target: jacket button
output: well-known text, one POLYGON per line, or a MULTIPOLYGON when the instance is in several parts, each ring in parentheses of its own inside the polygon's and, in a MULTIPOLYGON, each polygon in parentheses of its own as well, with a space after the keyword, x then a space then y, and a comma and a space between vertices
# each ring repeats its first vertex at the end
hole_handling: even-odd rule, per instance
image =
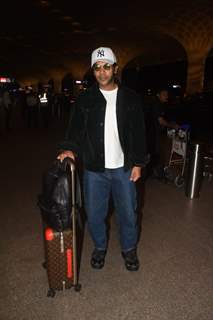
POLYGON ((100 126, 103 126, 103 122, 102 123, 101 121, 100 126))

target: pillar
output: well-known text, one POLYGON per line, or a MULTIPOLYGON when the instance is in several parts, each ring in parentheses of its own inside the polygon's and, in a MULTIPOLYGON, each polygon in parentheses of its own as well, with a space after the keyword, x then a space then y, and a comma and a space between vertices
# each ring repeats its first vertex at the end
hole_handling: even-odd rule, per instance
POLYGON ((188 94, 192 94, 197 92, 201 92, 203 90, 204 80, 205 65, 206 57, 206 53, 195 48, 194 49, 187 52, 188 58, 187 79, 186 93, 188 94))

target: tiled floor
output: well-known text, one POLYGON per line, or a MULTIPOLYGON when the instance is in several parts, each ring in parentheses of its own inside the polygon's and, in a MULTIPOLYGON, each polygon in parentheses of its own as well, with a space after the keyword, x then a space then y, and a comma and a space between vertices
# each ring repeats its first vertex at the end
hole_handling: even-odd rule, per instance
POLYGON ((140 271, 134 273, 128 272, 124 267, 117 238, 116 225, 113 215, 111 222, 111 234, 108 252, 104 269, 99 271, 91 270, 89 263, 92 243, 86 230, 85 235, 80 276, 82 287, 81 293, 77 293, 73 290, 59 293, 52 299, 46 297, 47 287, 47 280, 45 271, 41 266, 43 259, 43 245, 42 240, 40 214, 36 204, 36 198, 41 188, 41 174, 55 158, 56 146, 62 136, 62 130, 53 129, 49 130, 19 130, 1 138, 1 177, 0 181, 1 211, 0 253, 1 257, 0 272, 1 285, 0 298, 0 320, 69 320, 73 319, 86 320, 200 320, 213 320, 213 182, 204 181, 199 199, 190 200, 186 198, 183 189, 178 189, 171 185, 166 185, 155 180, 149 180, 145 187, 142 226, 142 234, 138 249, 141 265, 140 271))

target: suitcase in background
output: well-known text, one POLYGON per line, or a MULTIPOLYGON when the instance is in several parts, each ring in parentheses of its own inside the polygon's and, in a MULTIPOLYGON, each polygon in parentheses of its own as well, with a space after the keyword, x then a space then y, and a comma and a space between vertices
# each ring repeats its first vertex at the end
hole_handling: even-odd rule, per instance
POLYGON ((71 184, 71 199, 72 203, 71 210, 71 226, 67 229, 60 232, 53 229, 45 225, 44 230, 44 237, 45 259, 45 266, 47 273, 49 288, 47 295, 49 297, 54 297, 57 290, 62 290, 69 289, 74 287, 75 291, 81 291, 81 286, 78 281, 79 275, 80 260, 82 243, 83 236, 82 233, 82 226, 78 223, 79 219, 77 217, 80 213, 79 209, 77 208, 75 198, 76 198, 75 167, 74 163, 70 160, 66 160, 70 168, 71 178, 70 182, 71 184))

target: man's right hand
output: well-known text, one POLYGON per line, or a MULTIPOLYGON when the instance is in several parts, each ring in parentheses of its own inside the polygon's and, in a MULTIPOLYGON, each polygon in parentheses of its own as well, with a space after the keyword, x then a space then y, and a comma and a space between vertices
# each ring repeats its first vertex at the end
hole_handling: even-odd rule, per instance
POLYGON ((61 162, 67 157, 68 157, 74 160, 75 160, 75 156, 73 152, 68 150, 66 150, 62 152, 57 156, 57 160, 58 158, 61 162))

